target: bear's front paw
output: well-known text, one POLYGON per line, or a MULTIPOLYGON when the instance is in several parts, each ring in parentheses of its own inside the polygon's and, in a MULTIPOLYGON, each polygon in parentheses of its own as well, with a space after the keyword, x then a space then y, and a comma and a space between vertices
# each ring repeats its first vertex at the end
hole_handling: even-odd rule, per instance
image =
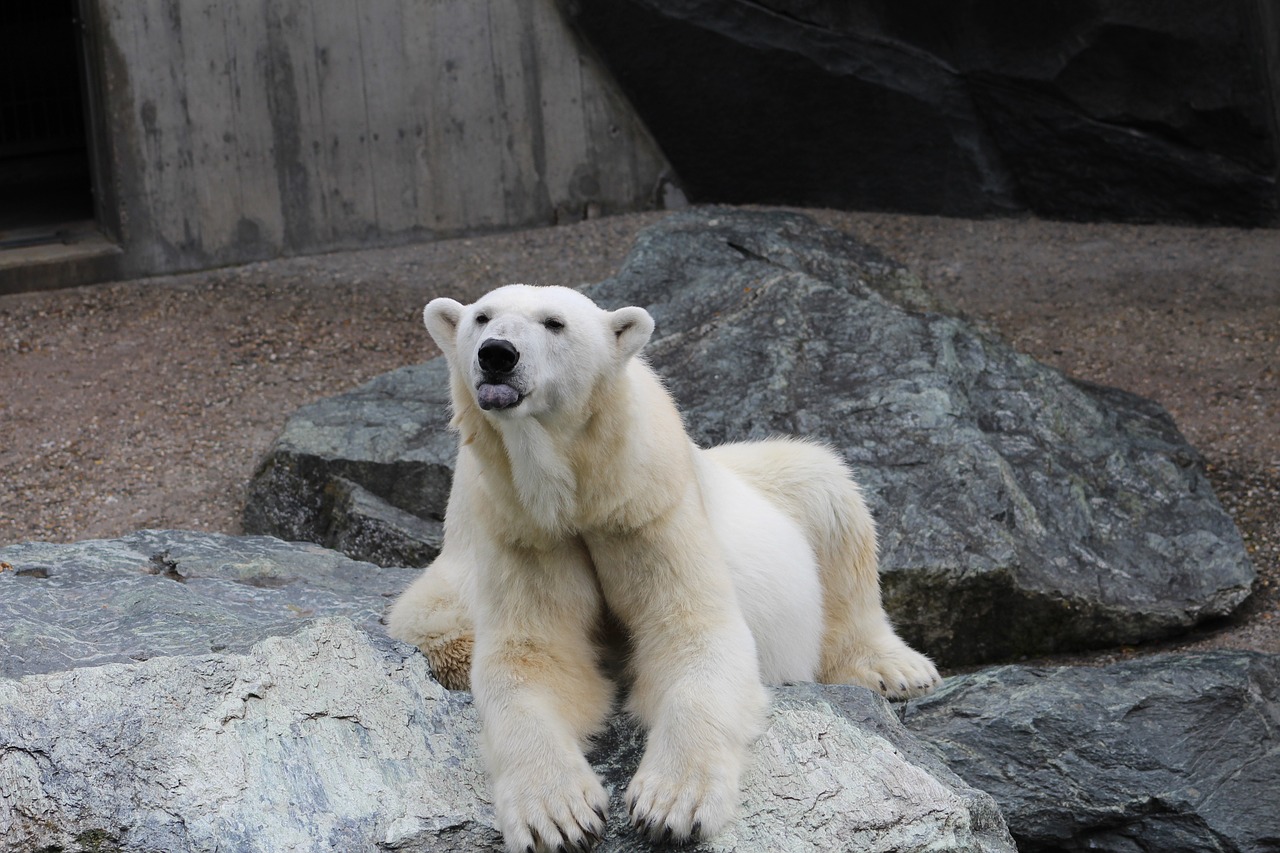
POLYGON ((495 811, 508 853, 530 853, 534 851, 588 851, 602 839, 605 829, 608 798, 603 786, 584 759, 580 759, 580 764, 557 771, 550 762, 525 772, 507 771, 494 785, 495 811))
POLYGON ((738 796, 739 762, 731 758, 711 759, 658 754, 651 744, 629 786, 626 796, 631 825, 654 842, 682 842, 692 839, 706 839, 718 834, 733 817, 738 796))

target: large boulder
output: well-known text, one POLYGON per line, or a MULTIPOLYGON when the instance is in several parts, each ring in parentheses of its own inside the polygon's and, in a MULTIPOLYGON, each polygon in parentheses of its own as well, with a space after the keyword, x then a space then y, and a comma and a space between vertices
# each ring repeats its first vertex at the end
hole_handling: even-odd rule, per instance
MULTIPOLYGON (((872 249, 798 214, 712 210, 675 215, 643 232, 618 275, 585 290, 607 308, 639 303, 653 312, 658 332, 646 352, 677 398, 694 439, 704 445, 785 433, 823 439, 844 454, 859 476, 880 529, 884 588, 889 609, 905 638, 949 665, 1136 642, 1168 636, 1232 611, 1249 593, 1255 576, 1239 534, 1209 487, 1196 454, 1160 406, 1122 391, 1077 383, 956 318, 937 312, 910 275, 872 249)), ((368 491, 366 506, 384 506, 371 525, 399 510, 436 524, 443 518, 455 438, 446 432, 448 387, 442 359, 382 376, 365 387, 300 409, 258 470, 245 513, 246 530, 320 542, 335 542, 348 522, 326 509, 327 496, 352 480, 368 491)))
POLYGON ((1280 94, 1280 31, 1270 0, 1037 3, 851 3, 846 0, 559 0, 564 13, 596 50, 672 163, 688 195, 697 202, 768 203, 968 215, 1027 210, 1046 216, 1091 220, 1099 217, 1264 225, 1276 223, 1278 138, 1273 105, 1280 94))
MULTIPOLYGON (((376 623, 383 605, 414 573, 358 563, 313 546, 170 531, 148 531, 121 539, 65 545, 29 544, 0 550, 0 853, 43 851, 325 851, 336 850, 477 851, 501 847, 477 749, 478 722, 469 694, 447 691, 432 679, 422 654, 385 636, 376 623)), ((1014 851, 994 800, 964 783, 902 727, 888 703, 862 688, 802 686, 780 689, 745 781, 741 818, 721 837, 696 849, 711 851, 824 850, 851 845, 871 851, 1014 851)), ((612 795, 609 831, 600 851, 649 849, 626 826, 622 794, 639 761, 644 738, 622 717, 614 720, 591 757, 612 795)))
POLYGON ((243 518, 245 532, 269 534, 290 541, 309 541, 331 547, 356 558, 391 565, 425 566, 437 555, 443 535, 442 525, 456 451, 456 438, 450 430, 449 383, 444 359, 436 359, 424 365, 408 367, 379 376, 351 392, 302 407, 290 419, 251 481, 243 518))
POLYGON ((909 703, 903 712, 906 726, 936 747, 962 778, 997 797, 1020 850, 1170 851, 1175 850, 1248 851, 1276 850, 1280 842, 1280 656, 1228 651, 1202 654, 1162 655, 1101 667, 1001 667, 950 679, 937 694, 909 703))

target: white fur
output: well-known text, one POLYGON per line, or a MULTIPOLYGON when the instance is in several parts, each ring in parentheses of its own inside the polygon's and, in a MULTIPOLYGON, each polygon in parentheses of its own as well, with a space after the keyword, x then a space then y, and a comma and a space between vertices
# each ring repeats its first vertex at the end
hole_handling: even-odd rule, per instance
POLYGON ((509 851, 585 846, 603 831, 607 796, 582 754, 612 706, 614 687, 601 671, 597 632, 607 608, 625 628, 629 644, 630 709, 649 730, 647 748, 626 795, 634 824, 658 836, 715 835, 732 817, 747 748, 763 726, 766 681, 851 681, 898 698, 929 691, 939 680, 934 667, 895 635, 880 605, 873 522, 844 464, 826 448, 783 439, 702 450, 690 444, 671 398, 638 354, 654 328, 649 314, 639 307, 606 312, 574 290, 510 285, 466 306, 449 299, 434 299, 423 312, 426 325, 448 359, 460 446, 441 555, 392 607, 391 634, 420 646, 447 687, 472 687, 480 713, 497 817, 509 851), (519 405, 482 411, 477 390, 494 378, 479 365, 480 346, 491 337, 513 344, 520 358, 502 383, 519 392, 519 405))
POLYGON ((823 621, 815 616, 822 613, 822 592, 815 555, 799 526, 745 481, 708 454, 699 452, 695 457, 702 491, 712 528, 729 564, 738 601, 754 639, 762 678, 772 684, 816 680, 820 665, 823 621))

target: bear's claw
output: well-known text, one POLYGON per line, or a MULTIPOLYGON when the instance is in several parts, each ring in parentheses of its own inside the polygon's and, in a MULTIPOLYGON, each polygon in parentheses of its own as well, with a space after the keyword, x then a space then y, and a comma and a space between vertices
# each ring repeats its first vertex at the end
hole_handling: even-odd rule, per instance
POLYGON ((824 676, 824 682, 859 684, 878 692, 890 700, 899 701, 925 695, 937 687, 942 680, 935 666, 928 657, 915 651, 894 635, 890 634, 866 645, 848 650, 845 660, 849 662, 832 676, 824 676))
POLYGON ((626 798, 632 827, 654 844, 683 843, 716 834, 732 817, 737 788, 736 781, 737 771, 729 769, 733 762, 712 767, 651 760, 647 755, 629 786, 626 798))
POLYGON ((501 792, 495 799, 499 827, 508 853, 550 853, 557 850, 566 853, 585 853, 593 849, 603 837, 606 825, 605 810, 608 795, 583 760, 577 780, 570 775, 564 785, 548 785, 546 775, 512 773, 502 780, 501 792))

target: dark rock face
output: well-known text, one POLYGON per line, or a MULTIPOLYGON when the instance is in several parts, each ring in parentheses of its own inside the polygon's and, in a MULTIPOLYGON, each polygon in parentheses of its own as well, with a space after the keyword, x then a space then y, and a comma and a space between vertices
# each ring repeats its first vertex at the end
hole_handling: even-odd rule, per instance
POLYGON ((1173 850, 1257 851, 1280 849, 1280 810, 1275 807, 1280 775, 1280 657, 1241 652, 1220 652, 1201 655, 1164 655, 1098 668, 1054 668, 1002 667, 950 679, 937 694, 909 703, 903 713, 907 727, 939 750, 951 767, 971 784, 996 796, 1020 850, 1168 851, 1173 850))
POLYGON ((992 0, 949 4, 828 0, 560 0, 564 12, 602 57, 676 169, 691 199, 702 202, 779 203, 969 215, 1025 210, 1051 217, 1270 224, 1277 219, 1277 117, 1273 103, 1280 98, 1280 41, 1267 0, 1237 0, 1208 4, 1183 0, 1146 4, 1105 0, 1044 5, 992 0))
MULTIPOLYGON (((869 248, 798 215, 711 210, 670 217, 641 236, 619 275, 585 291, 603 306, 644 305, 655 316, 658 332, 646 352, 677 398, 695 441, 704 445, 785 433, 820 438, 844 454, 862 482, 881 533, 882 575, 887 605, 904 637, 948 665, 1136 642, 1175 634, 1207 618, 1227 614, 1248 595, 1254 576, 1242 540, 1200 471, 1198 457, 1159 406, 1124 392, 1078 384, 953 318, 934 312, 909 276, 869 248)), ((420 489, 401 510, 442 518, 452 457, 451 436, 428 437, 416 420, 430 400, 430 422, 444 427, 448 384, 441 361, 383 376, 372 385, 302 410, 262 466, 245 519, 248 530, 327 542, 334 534, 332 519, 276 529, 260 521, 292 516, 278 508, 319 505, 330 473, 355 481, 392 506, 409 491, 395 477, 397 447, 407 453, 405 481, 420 489), (282 456, 289 466, 319 474, 290 481, 290 492, 276 495, 282 456), (426 456, 442 481, 421 486, 426 456), (379 476, 366 482, 357 476, 364 464, 379 476), (353 442, 344 449, 334 437, 349 434, 353 442)))
MULTIPOLYGON (((146 531, 120 539, 64 545, 36 543, 0 549, 0 622, 0 853, 61 850, 164 851, 462 851, 501 850, 478 747, 479 725, 469 694, 447 691, 432 679, 422 654, 385 636, 376 623, 384 605, 416 573, 357 563, 317 546, 172 531, 146 531)), ((1015 849, 992 798, 968 786, 902 727, 888 703, 861 688, 804 686, 781 689, 744 784, 742 816, 723 836, 697 850, 749 852, 836 849, 846 844, 873 851, 984 851, 1010 853, 1015 849)), ((602 853, 652 849, 627 828, 622 795, 643 751, 643 735, 619 717, 591 757, 615 796, 602 853)))

